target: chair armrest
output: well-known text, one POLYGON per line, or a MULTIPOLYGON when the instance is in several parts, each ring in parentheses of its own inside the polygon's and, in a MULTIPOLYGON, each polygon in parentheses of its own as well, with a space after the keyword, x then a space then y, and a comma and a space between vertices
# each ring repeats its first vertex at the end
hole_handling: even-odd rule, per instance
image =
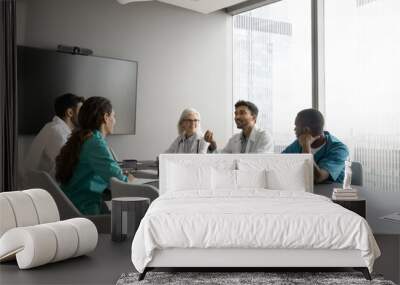
POLYGON ((119 180, 113 177, 110 181, 110 189, 112 198, 123 197, 142 197, 149 198, 151 202, 159 196, 159 193, 157 188, 151 185, 143 184, 139 185, 127 183, 119 180))

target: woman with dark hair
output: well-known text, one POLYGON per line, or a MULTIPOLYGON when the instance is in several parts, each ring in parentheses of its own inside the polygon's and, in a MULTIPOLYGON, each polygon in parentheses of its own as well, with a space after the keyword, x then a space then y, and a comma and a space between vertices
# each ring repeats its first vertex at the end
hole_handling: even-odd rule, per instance
POLYGON ((101 97, 91 97, 85 101, 81 108, 78 116, 79 128, 72 133, 67 142, 63 147, 56 159, 56 178, 61 184, 61 188, 82 214, 89 215, 104 213, 102 194, 108 187, 110 178, 115 177, 123 181, 130 181, 135 178, 131 175, 125 176, 118 164, 114 159, 105 140, 106 136, 112 133, 116 121, 114 112, 111 104, 108 99, 101 97))

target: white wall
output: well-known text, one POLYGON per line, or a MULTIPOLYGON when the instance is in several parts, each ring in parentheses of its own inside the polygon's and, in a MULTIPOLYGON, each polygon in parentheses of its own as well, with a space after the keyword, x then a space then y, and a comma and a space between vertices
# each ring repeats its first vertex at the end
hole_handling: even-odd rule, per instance
MULTIPOLYGON (((231 65, 232 55, 232 17, 222 12, 206 15, 156 2, 143 2, 121 5, 114 0, 17 0, 18 32, 19 44, 38 47, 55 49, 58 44, 87 47, 93 50, 96 55, 135 60, 139 62, 137 101, 137 114, 136 135, 113 136, 108 139, 119 158, 155 159, 156 155, 165 150, 176 136, 176 123, 182 109, 191 106, 199 110, 202 116, 202 127, 213 129, 218 143, 223 146, 232 133, 232 69, 231 65)), ((31 139, 23 138, 21 151, 22 156, 31 139)), ((124 115, 117 113, 117 120, 124 115)))

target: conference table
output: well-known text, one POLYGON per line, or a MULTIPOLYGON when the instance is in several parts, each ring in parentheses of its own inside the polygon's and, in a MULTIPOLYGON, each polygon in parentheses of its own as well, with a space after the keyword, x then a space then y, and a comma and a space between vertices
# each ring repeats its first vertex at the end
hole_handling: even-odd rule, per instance
POLYGON ((129 165, 124 165, 124 160, 122 163, 122 169, 126 172, 131 174, 137 178, 144 179, 148 179, 157 180, 145 183, 143 184, 148 184, 153 186, 157 188, 158 190, 159 186, 159 182, 158 180, 159 176, 158 161, 154 160, 145 160, 141 161, 138 161, 134 164, 129 165))

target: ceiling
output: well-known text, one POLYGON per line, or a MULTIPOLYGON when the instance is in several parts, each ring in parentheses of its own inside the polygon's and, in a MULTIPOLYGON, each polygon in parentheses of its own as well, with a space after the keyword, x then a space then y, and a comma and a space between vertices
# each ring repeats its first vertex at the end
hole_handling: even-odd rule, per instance
POLYGON ((214 12, 237 4, 248 0, 116 0, 122 4, 126 4, 134 2, 157 1, 184 8, 206 14, 214 12))

